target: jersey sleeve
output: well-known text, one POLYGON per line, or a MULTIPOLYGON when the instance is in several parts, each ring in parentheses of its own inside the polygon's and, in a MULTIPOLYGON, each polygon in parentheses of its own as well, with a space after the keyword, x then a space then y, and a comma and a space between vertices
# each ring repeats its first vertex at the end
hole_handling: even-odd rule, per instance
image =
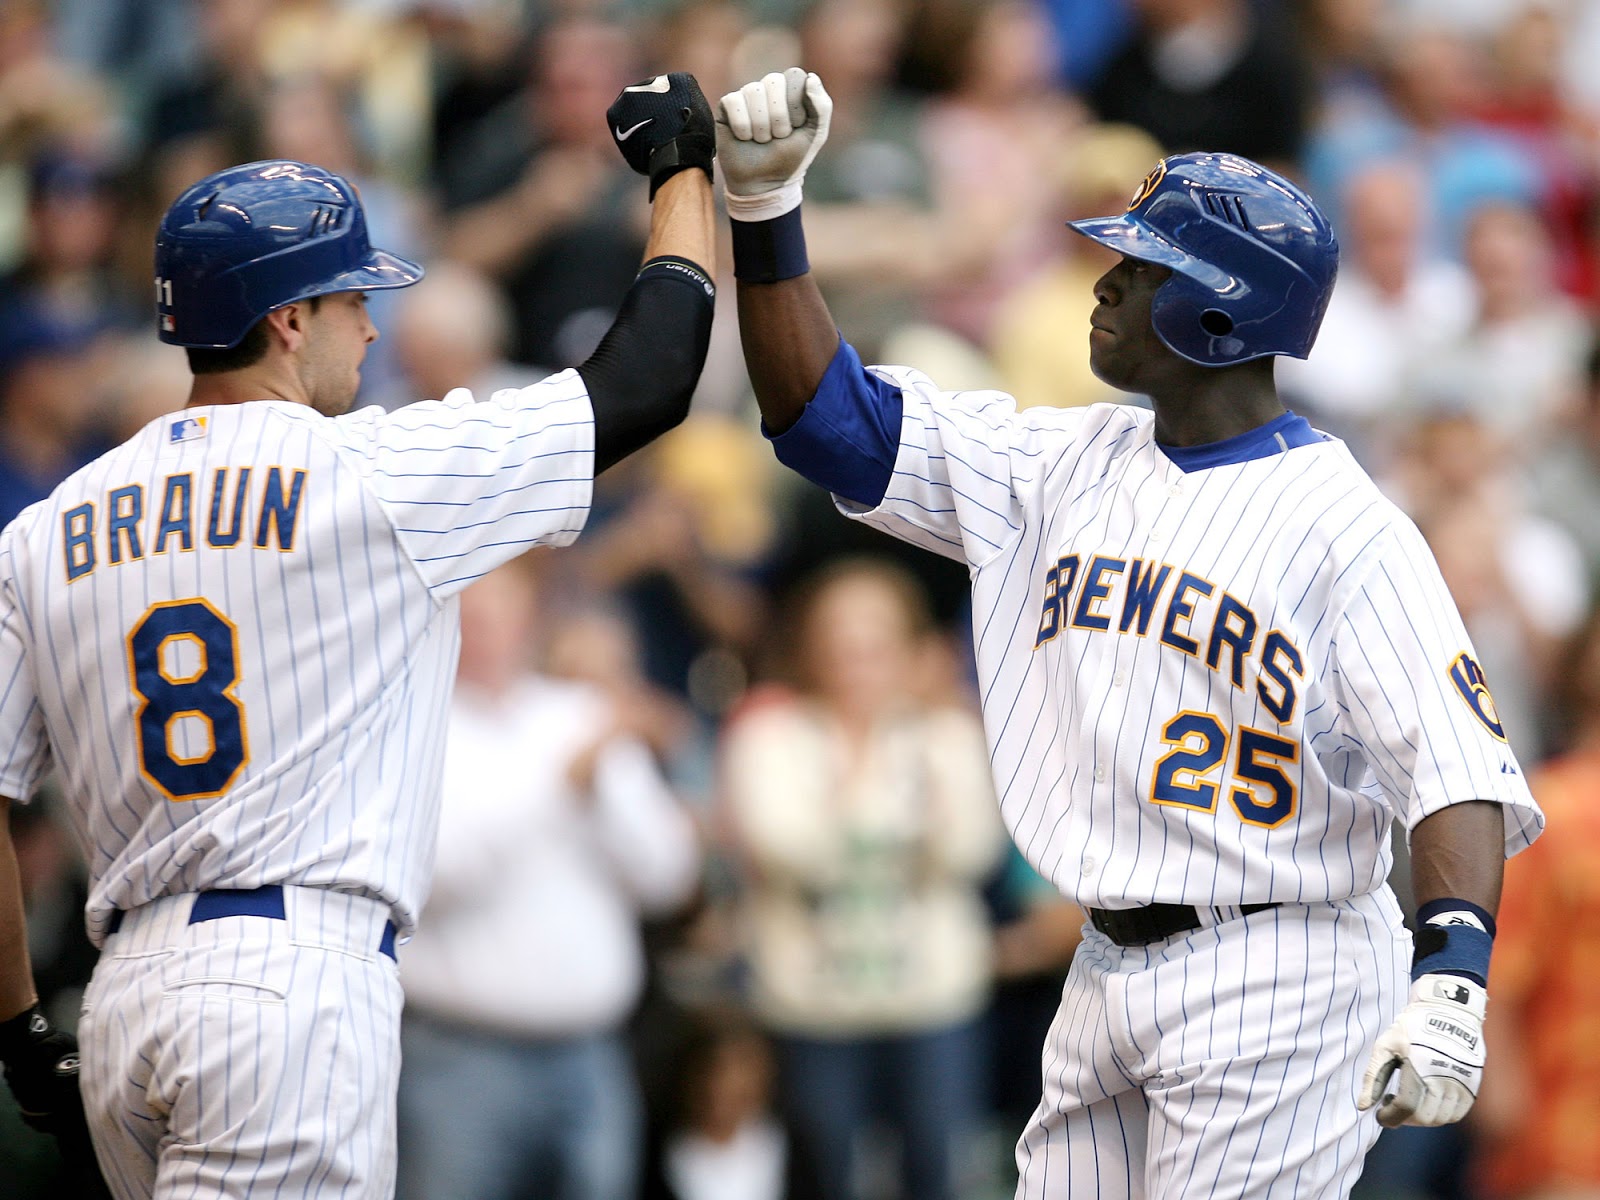
POLYGON ((1545 825, 1513 751, 1461 618, 1424 537, 1408 522, 1391 526, 1340 614, 1333 634, 1332 664, 1344 722, 1372 768, 1378 784, 1408 829, 1449 804, 1475 800, 1499 802, 1505 810, 1505 852, 1509 856, 1528 846, 1545 825))
POLYGON ((833 491, 839 511, 909 542, 976 567, 990 560, 1021 533, 1027 491, 1037 478, 1040 452, 1032 445, 1036 428, 1018 416, 1013 398, 998 391, 943 392, 926 376, 912 368, 887 366, 862 367, 849 345, 844 343, 819 391, 794 427, 772 439, 780 460, 833 491), (849 475, 884 489, 876 500, 840 483, 838 466, 853 463, 849 475), (884 413, 899 417, 894 428, 884 431, 884 413), (898 400, 898 412, 882 402, 889 395, 898 400), (834 464, 832 472, 815 469, 818 463, 834 464), (853 371, 865 373, 865 381, 850 378, 853 371))
POLYGON ((0 537, 0 796, 28 802, 52 761, 35 682, 35 666, 28 651, 15 545, 18 526, 13 524, 0 537))
POLYGON ((340 420, 341 432, 428 586, 437 593, 451 595, 490 570, 536 545, 569 545, 583 528, 592 498, 594 419, 582 378, 569 369, 526 388, 501 390, 480 403, 465 388, 388 413, 367 409, 340 420))

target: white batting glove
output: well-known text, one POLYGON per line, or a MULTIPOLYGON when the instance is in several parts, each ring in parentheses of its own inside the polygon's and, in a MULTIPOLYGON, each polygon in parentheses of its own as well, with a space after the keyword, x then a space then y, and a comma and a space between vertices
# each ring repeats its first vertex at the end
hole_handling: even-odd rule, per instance
POLYGON ((717 147, 724 177, 728 215, 734 220, 759 221, 778 217, 800 205, 803 180, 808 167, 826 140, 833 105, 818 76, 793 66, 782 73, 772 73, 720 98, 717 116, 717 147))
POLYGON ((1393 1025, 1378 1038, 1363 1080, 1357 1106, 1363 1110, 1378 1106, 1377 1117, 1382 1126, 1439 1126, 1462 1120, 1476 1098, 1485 1059, 1482 1034, 1487 998, 1485 989, 1462 976, 1426 973, 1413 982, 1409 1001, 1393 1025), (1397 1071, 1399 1075, 1392 1094, 1387 1090, 1397 1071))

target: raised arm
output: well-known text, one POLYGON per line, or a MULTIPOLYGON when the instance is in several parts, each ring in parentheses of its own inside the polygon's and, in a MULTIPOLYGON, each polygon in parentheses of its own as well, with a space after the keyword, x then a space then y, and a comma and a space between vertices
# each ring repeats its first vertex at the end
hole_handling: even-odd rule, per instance
POLYGON ((621 304, 616 320, 593 354, 578 369, 589 395, 595 422, 595 470, 597 474, 684 420, 709 347, 715 293, 714 216, 710 172, 716 145, 710 108, 693 77, 683 73, 658 76, 624 89, 606 115, 615 143, 631 167, 650 178, 652 218, 643 267, 621 304))
POLYGON ((839 347, 839 334, 807 264, 800 215, 801 189, 805 171, 826 139, 833 105, 817 76, 793 67, 782 74, 771 74, 723 97, 718 110, 717 133, 732 221, 741 337, 750 376, 767 429, 776 435, 791 427, 815 393, 839 347))

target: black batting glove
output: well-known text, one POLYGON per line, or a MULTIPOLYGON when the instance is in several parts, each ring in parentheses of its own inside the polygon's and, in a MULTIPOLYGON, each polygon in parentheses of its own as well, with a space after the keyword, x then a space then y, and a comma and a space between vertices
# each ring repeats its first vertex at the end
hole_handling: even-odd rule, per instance
POLYGON ((4 1077, 17 1101, 24 1121, 34 1129, 62 1137, 76 1137, 81 1130, 86 1135, 84 1111, 79 1090, 79 1057, 76 1037, 66 1031, 54 1029, 37 1006, 0 1024, 0 1060, 4 1065, 4 1077))
POLYGON ((606 113, 612 137, 624 159, 635 172, 649 177, 651 200, 663 181, 682 170, 699 167, 710 177, 715 153, 715 125, 711 108, 693 75, 685 72, 674 72, 650 78, 623 89, 606 113))

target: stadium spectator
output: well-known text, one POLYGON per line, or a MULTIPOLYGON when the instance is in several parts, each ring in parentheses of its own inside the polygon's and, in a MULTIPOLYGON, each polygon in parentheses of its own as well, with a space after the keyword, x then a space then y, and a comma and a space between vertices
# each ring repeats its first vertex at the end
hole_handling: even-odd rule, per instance
POLYGON ((1473 282, 1477 308, 1470 326, 1453 342, 1434 348, 1415 384, 1421 400, 1444 395, 1470 409, 1500 440, 1496 455, 1522 465, 1568 427, 1581 387, 1583 364, 1590 342, 1590 324, 1577 304, 1554 285, 1551 238, 1538 212, 1525 205, 1489 201, 1472 212, 1466 228, 1465 261, 1473 282))
POLYGON ((460 136, 448 160, 440 165, 441 197, 446 213, 441 242, 444 253, 496 278, 508 290, 514 313, 511 359, 527 365, 558 369, 581 362, 599 341, 636 272, 643 241, 643 203, 624 164, 618 160, 602 115, 614 94, 640 73, 630 27, 600 16, 576 15, 554 19, 541 30, 531 50, 526 86, 460 136))
POLYGON ((764 632, 767 603, 759 581, 773 527, 767 497, 770 463, 750 430, 730 419, 695 415, 648 452, 598 479, 585 546, 565 558, 573 578, 592 594, 615 596, 639 636, 639 653, 648 680, 690 701, 704 720, 719 718, 748 679, 747 665, 764 632))
POLYGON ((1487 125, 1505 132, 1522 147, 1543 175, 1541 212, 1553 236, 1556 278, 1564 291, 1595 301, 1597 284, 1592 213, 1599 197, 1594 156, 1600 147, 1600 114, 1576 105, 1563 88, 1561 75, 1562 19, 1556 5, 1546 2, 1505 5, 1490 40, 1490 84, 1475 115, 1487 125))
POLYGON ((1402 3, 1389 7, 1380 40, 1379 77, 1383 89, 1367 102, 1326 109, 1303 150, 1299 174, 1337 230, 1346 227, 1342 204, 1351 175, 1374 159, 1406 158, 1421 170, 1429 185, 1428 253, 1460 259, 1467 220, 1486 201, 1499 200, 1537 206, 1542 200, 1543 181, 1538 165, 1515 140, 1475 119, 1483 100, 1486 52, 1480 39, 1459 28, 1447 17, 1450 6, 1402 3))
POLYGON ((710 1012, 699 1020, 681 1048, 676 1075, 679 1091, 644 1200, 829 1200, 808 1174, 809 1162, 775 1108, 773 1050, 767 1038, 739 1013, 710 1012))
POLYGON ((1318 340, 1308 360, 1284 358, 1277 364, 1277 380, 1294 407, 1320 427, 1346 439, 1370 469, 1383 469, 1382 456, 1393 451, 1383 433, 1413 399, 1418 379, 1436 354, 1462 341, 1476 312, 1474 280, 1461 265, 1430 250, 1424 231, 1431 218, 1426 182, 1417 166, 1404 158, 1374 159, 1351 173, 1342 206, 1340 274, 1318 340))
POLYGON ((1427 538, 1495 690, 1496 702, 1513 742, 1531 763, 1540 759, 1553 715, 1544 703, 1560 674, 1560 647, 1581 622, 1591 599, 1580 548, 1559 525, 1534 513, 1514 461, 1506 457, 1496 431, 1467 406, 1442 403, 1417 418, 1390 473, 1379 479, 1384 488, 1414 519, 1427 538))
POLYGON ((100 362, 92 352, 102 336, 94 324, 34 312, 12 313, 0 329, 0 527, 9 522, 20 510, 48 495, 63 478, 98 455, 108 445, 98 427, 100 362))
POLYGON ((978 1021, 991 980, 989 931, 978 889, 1003 845, 980 725, 969 711, 931 705, 919 694, 925 605, 911 578, 882 564, 844 562, 824 571, 800 600, 791 633, 798 692, 756 700, 727 727, 723 751, 723 792, 733 837, 749 872, 748 912, 754 1009, 778 1040, 784 1106, 791 1123, 814 1156, 823 1193, 832 1200, 855 1197, 860 1138, 875 1117, 885 1118, 900 1139, 902 1192, 914 1200, 949 1200, 963 1194, 957 1174, 982 1104, 984 1058, 978 1021))
POLYGON ((1227 151, 1279 168, 1293 167, 1305 137, 1309 96, 1309 68, 1275 5, 1252 4, 1249 0, 1134 0, 1140 30, 1130 44, 1108 64, 1088 95, 1101 120, 1134 124, 1146 130, 1171 152, 1227 151))
POLYGON ((511 1200, 526 1193, 564 1200, 634 1200, 644 1121, 630 1053, 622 1031, 643 986, 645 965, 638 929, 640 915, 681 904, 694 886, 699 859, 694 830, 621 713, 593 688, 543 677, 526 666, 538 608, 529 561, 520 559, 484 577, 462 596, 462 651, 446 751, 443 804, 433 891, 401 969, 406 992, 400 1100, 400 1195, 410 1200, 511 1200))
POLYGON ((1084 118, 1081 104, 1054 87, 1052 30, 1036 6, 1023 0, 930 0, 917 8, 908 36, 908 57, 927 86, 937 89, 924 112, 921 137, 944 235, 935 252, 943 267, 929 298, 929 317, 975 346, 988 345, 997 311, 1007 294, 1038 271, 1055 239, 1052 178, 1039 165, 1053 160, 1084 118))

